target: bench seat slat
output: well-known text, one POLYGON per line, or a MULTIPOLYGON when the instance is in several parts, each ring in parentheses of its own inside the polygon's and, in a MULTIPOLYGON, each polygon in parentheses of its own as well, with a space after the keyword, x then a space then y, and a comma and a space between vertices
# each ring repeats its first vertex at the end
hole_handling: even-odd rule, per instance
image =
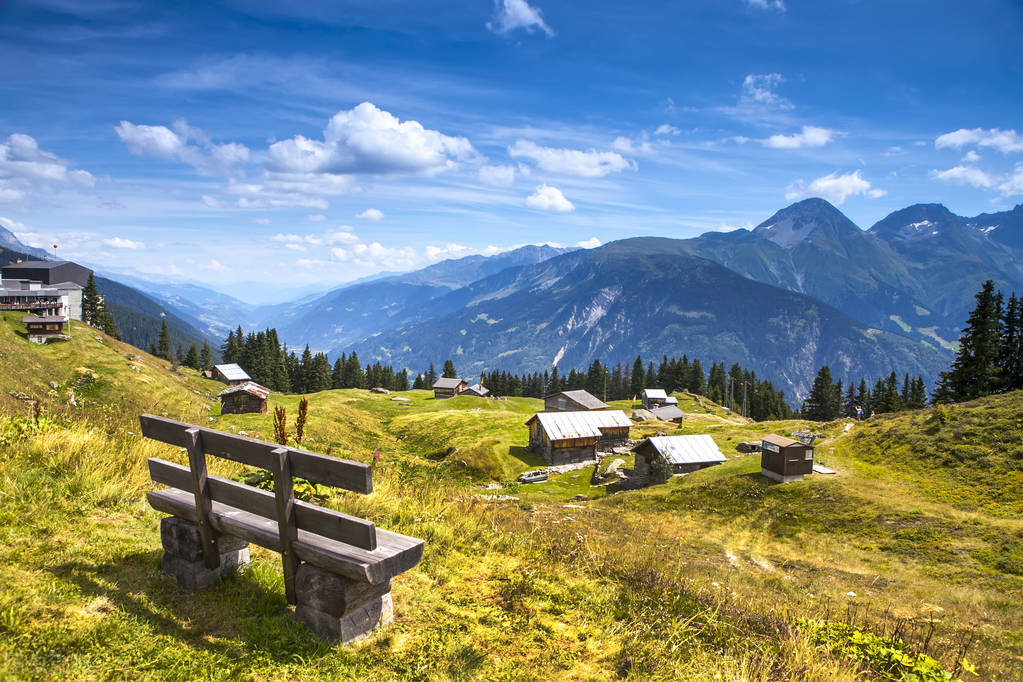
MULTIPOLYGON (((223 458, 267 470, 271 469, 271 452, 281 446, 274 444, 152 415, 144 414, 139 418, 143 435, 149 438, 180 447, 187 447, 185 430, 192 428, 200 429, 205 452, 223 458)), ((316 483, 367 494, 372 492, 372 468, 365 464, 295 448, 288 448, 293 475, 316 483)))
MULTIPOLYGON (((421 540, 377 528, 377 549, 370 551, 301 530, 293 547, 298 558, 313 565, 357 581, 380 584, 412 568, 421 561, 425 542, 421 540)), ((274 551, 281 552, 277 521, 214 501, 210 516, 210 524, 219 533, 233 535, 274 551)), ((149 503, 156 510, 193 521, 196 517, 194 497, 191 493, 175 488, 146 493, 149 503)))
MULTIPOLYGON (((350 544, 365 550, 374 550, 377 545, 377 532, 372 522, 298 500, 295 510, 295 519, 299 529, 340 542, 350 544)), ((214 501, 266 518, 276 521, 277 515, 275 496, 269 492, 227 479, 210 475, 208 479, 210 495, 214 501)), ((148 463, 152 481, 184 490, 191 490, 192 478, 189 468, 157 458, 151 458, 148 463)))

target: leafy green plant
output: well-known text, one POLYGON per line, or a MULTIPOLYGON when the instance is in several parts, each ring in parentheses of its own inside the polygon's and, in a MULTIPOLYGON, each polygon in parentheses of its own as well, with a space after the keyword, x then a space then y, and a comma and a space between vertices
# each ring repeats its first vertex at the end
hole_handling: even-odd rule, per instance
MULTIPOLYGON (((329 494, 329 488, 311 482, 301 478, 293 478, 293 485, 294 494, 297 499, 313 503, 321 503, 329 494)), ((274 491, 274 482, 272 472, 260 469, 244 472, 234 479, 241 483, 272 492, 274 491)))
MULTIPOLYGON (((846 623, 800 618, 797 622, 797 627, 819 645, 824 646, 834 655, 857 663, 863 671, 884 680, 911 680, 915 682, 945 682, 955 680, 955 676, 942 668, 939 663, 925 654, 908 651, 905 643, 900 640, 876 635, 856 628, 846 623)), ((972 667, 964 658, 961 668, 972 672, 972 667)))

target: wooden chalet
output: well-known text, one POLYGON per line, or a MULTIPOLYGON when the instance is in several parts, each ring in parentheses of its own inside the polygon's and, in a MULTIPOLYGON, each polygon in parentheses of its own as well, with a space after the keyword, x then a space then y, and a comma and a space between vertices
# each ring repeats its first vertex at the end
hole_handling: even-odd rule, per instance
POLYGON ((469 396, 486 398, 491 392, 480 384, 475 384, 465 388, 458 393, 459 396, 469 396))
POLYGON ((267 399, 270 393, 270 389, 250 381, 244 383, 232 385, 217 394, 221 401, 221 414, 267 413, 267 399))
POLYGON ((668 474, 683 474, 725 462, 726 458, 709 434, 699 435, 659 436, 649 437, 633 448, 635 455, 634 471, 636 476, 659 482, 667 480, 668 474), (657 461, 663 462, 663 466, 654 466, 657 461))
POLYGON ((28 340, 34 343, 44 344, 52 338, 57 338, 66 339, 64 326, 68 321, 67 317, 59 316, 23 316, 22 321, 26 327, 28 340))
POLYGON ((765 476, 779 482, 784 483, 803 480, 804 476, 813 473, 813 447, 797 440, 775 435, 768 435, 761 440, 761 473, 765 476))
POLYGON ((665 405, 668 397, 664 389, 650 388, 644 390, 642 393, 642 403, 644 408, 649 409, 665 405))
POLYGON ((654 407, 649 410, 657 420, 672 423, 681 424, 685 415, 676 405, 666 405, 658 407, 654 407))
POLYGON ((456 378, 446 378, 442 377, 435 382, 432 387, 435 399, 445 399, 455 397, 469 386, 464 380, 456 378))
POLYGON ((227 384, 232 385, 242 384, 252 381, 248 374, 236 363, 228 363, 214 366, 212 372, 212 378, 227 384))
POLYGON ((604 450, 627 443, 632 423, 622 410, 601 410, 597 411, 547 412, 536 414, 525 423, 530 429, 529 449, 542 455, 549 465, 558 465, 595 460, 598 449, 604 450))
POLYGON ((545 412, 599 411, 608 409, 608 405, 585 390, 572 390, 561 392, 545 397, 545 412))

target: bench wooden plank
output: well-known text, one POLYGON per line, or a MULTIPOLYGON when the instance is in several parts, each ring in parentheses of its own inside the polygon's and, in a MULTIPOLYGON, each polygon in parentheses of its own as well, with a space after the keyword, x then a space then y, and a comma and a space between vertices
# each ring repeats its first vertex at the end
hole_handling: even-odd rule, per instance
MULTIPOLYGON (((425 544, 423 540, 383 530, 377 529, 377 549, 369 551, 300 530, 293 546, 297 557, 303 561, 354 580, 376 584, 382 583, 417 565, 422 558, 425 544)), ((277 522, 215 501, 210 514, 211 525, 217 532, 235 536, 277 552, 281 551, 277 522)), ((192 495, 182 490, 168 489, 147 493, 147 498, 152 507, 159 511, 190 520, 196 520, 195 502, 192 495)))
MULTIPOLYGON (((139 416, 143 436, 180 447, 188 447, 188 440, 184 432, 191 428, 199 428, 204 449, 207 453, 266 470, 272 470, 272 453, 279 445, 193 425, 153 415, 146 414, 139 416)), ((372 492, 372 470, 370 466, 362 463, 294 448, 287 448, 293 475, 316 483, 367 494, 372 492)))
MULTIPOLYGON (((301 501, 295 501, 295 517, 299 529, 371 551, 377 548, 377 530, 373 522, 301 501)), ((209 493, 212 500, 268 519, 277 520, 275 495, 269 492, 218 476, 208 476, 209 493)), ((154 482, 185 490, 189 490, 192 480, 188 467, 152 457, 149 461, 150 476, 154 482)))
POLYGON ((271 462, 274 481, 276 510, 286 597, 288 604, 297 604, 296 577, 299 561, 294 551, 294 543, 297 539, 298 529, 295 513, 295 501, 291 466, 288 449, 281 446, 272 452, 271 462))
POLYGON ((198 428, 192 427, 185 431, 186 447, 190 464, 191 488, 197 510, 197 523, 202 545, 202 550, 205 566, 210 569, 217 569, 220 565, 219 550, 215 536, 210 526, 209 518, 211 506, 211 500, 209 494, 208 477, 201 435, 198 428))

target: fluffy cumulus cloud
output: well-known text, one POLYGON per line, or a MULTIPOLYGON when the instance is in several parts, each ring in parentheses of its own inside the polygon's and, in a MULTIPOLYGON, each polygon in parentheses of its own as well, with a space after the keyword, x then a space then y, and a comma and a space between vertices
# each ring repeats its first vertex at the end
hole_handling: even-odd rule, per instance
POLYGON ((1023 195, 1023 163, 1019 163, 998 187, 1001 193, 1006 196, 1019 196, 1023 195))
POLYGON ((576 246, 581 248, 588 249, 596 248, 602 245, 602 243, 600 239, 596 237, 591 237, 590 239, 577 242, 576 246))
POLYGON ((801 132, 790 135, 776 134, 761 141, 763 145, 771 148, 782 149, 797 149, 805 147, 819 147, 825 145, 831 141, 839 134, 837 131, 825 128, 812 126, 803 126, 801 132))
POLYGON ((369 208, 355 215, 355 217, 358 219, 374 222, 380 221, 384 216, 383 212, 375 208, 369 208))
POLYGON ((135 250, 144 248, 144 243, 142 242, 119 237, 111 237, 103 240, 103 244, 111 248, 135 250))
POLYGON ((215 174, 228 172, 233 168, 249 161, 251 155, 249 148, 237 143, 214 143, 201 129, 191 126, 182 118, 173 123, 171 129, 165 126, 136 124, 122 120, 114 129, 131 154, 138 156, 151 157, 188 164, 203 174, 215 174))
POLYGON ((749 74, 744 78, 740 103, 748 105, 756 105, 787 109, 794 107, 791 102, 776 92, 777 88, 786 80, 778 72, 769 74, 749 74))
POLYGON ((859 170, 843 175, 834 173, 818 178, 807 184, 803 180, 799 180, 788 187, 785 195, 786 199, 791 201, 811 197, 821 197, 836 205, 841 205, 848 198, 852 196, 865 196, 871 198, 878 198, 885 195, 887 191, 872 187, 870 182, 862 178, 859 170))
POLYGON ((549 172, 588 178, 601 177, 611 173, 629 169, 636 170, 635 162, 625 158, 621 154, 612 151, 582 150, 542 147, 530 141, 520 139, 508 148, 508 154, 514 158, 526 158, 532 160, 541 168, 549 172))
POLYGON ((0 142, 0 202, 9 203, 23 200, 35 191, 54 191, 65 188, 89 188, 95 185, 95 179, 88 171, 71 169, 71 163, 52 153, 42 150, 34 138, 25 134, 16 133, 9 136, 4 142, 0 142))
POLYGON ((987 129, 978 128, 970 129, 963 128, 952 132, 941 135, 934 140, 936 149, 951 148, 959 149, 965 146, 971 146, 992 148, 1005 154, 1023 151, 1023 138, 1015 130, 987 129))
POLYGON ((962 161, 965 163, 976 163, 980 161, 982 157, 974 150, 970 150, 963 156, 962 161))
POLYGON ((545 22, 539 9, 530 5, 526 0, 495 0, 495 14, 493 19, 485 24, 493 33, 504 34, 520 29, 532 33, 539 30, 549 36, 553 36, 554 32, 545 22))
MULTIPOLYGON (((325 197, 350 193, 355 187, 355 180, 350 176, 310 173, 279 173, 266 171, 258 181, 248 182, 232 180, 224 190, 227 195, 234 197, 233 206, 247 209, 297 207, 324 210, 329 207, 329 203, 325 197)), ((224 206, 224 202, 204 195, 203 200, 210 206, 224 206)))
POLYGON ((356 235, 352 227, 347 225, 343 225, 338 228, 318 233, 297 234, 293 233, 279 233, 270 238, 275 242, 290 250, 299 251, 304 251, 309 247, 332 247, 342 245, 351 245, 361 243, 361 238, 356 235))
POLYGON ((357 174, 383 175, 396 174, 433 174, 456 166, 458 162, 475 157, 475 151, 467 138, 449 136, 426 128, 414 119, 404 121, 368 102, 364 102, 349 110, 338 111, 329 121, 322 140, 312 140, 301 135, 270 145, 268 170, 279 173, 348 175, 357 174))
POLYGON ((753 8, 765 10, 773 10, 781 12, 785 12, 786 8, 783 0, 745 0, 747 5, 753 8))
POLYGON ((540 210, 555 212, 568 212, 573 211, 575 207, 563 194, 560 190, 555 187, 543 184, 538 186, 533 194, 527 197, 525 202, 528 207, 540 210))
POLYGON ((972 166, 959 165, 945 170, 931 170, 931 176, 938 180, 960 184, 966 184, 978 188, 988 188, 993 187, 996 183, 995 179, 990 175, 979 168, 972 166))
POLYGON ((479 168, 478 175, 480 181, 486 184, 497 186, 509 186, 513 184, 515 179, 516 170, 514 166, 506 165, 483 165, 479 168))
POLYGON ((659 136, 664 135, 678 135, 682 132, 678 128, 669 124, 661 124, 654 132, 654 134, 659 136))

